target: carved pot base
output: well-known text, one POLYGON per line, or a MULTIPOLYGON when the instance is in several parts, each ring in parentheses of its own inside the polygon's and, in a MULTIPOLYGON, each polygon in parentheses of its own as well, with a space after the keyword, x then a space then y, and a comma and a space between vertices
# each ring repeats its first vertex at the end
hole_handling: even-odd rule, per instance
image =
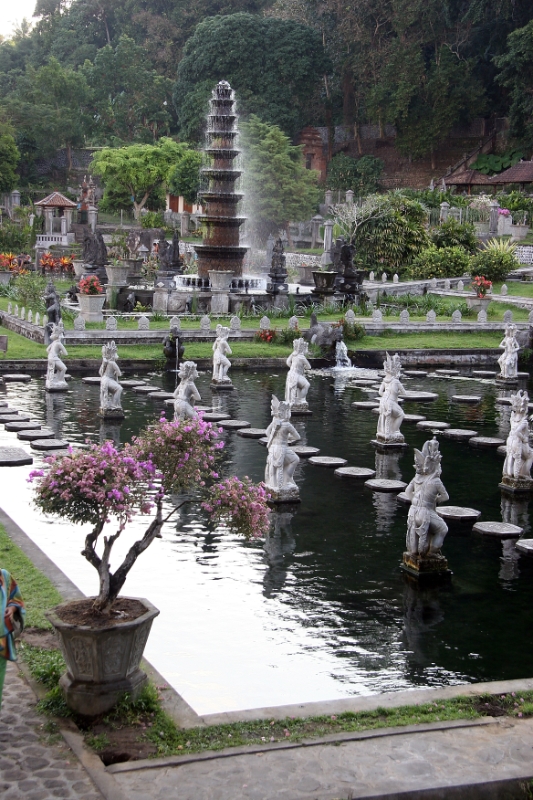
POLYGON ((451 577, 452 573, 448 566, 447 559, 441 554, 420 556, 422 555, 404 552, 401 567, 406 572, 410 575, 419 579, 451 577))
POLYGON ((104 409, 100 408, 99 416, 104 419, 125 419, 125 413, 122 408, 112 408, 104 409))
POLYGON ((533 479, 525 477, 515 479, 504 476, 501 483, 499 484, 499 488, 504 492, 511 494, 528 494, 533 492, 533 479))
POLYGON ((404 440, 390 441, 382 441, 378 439, 374 439, 376 440, 371 440, 371 444, 378 449, 383 451, 387 450, 402 449, 408 448, 408 444, 404 440))
POLYGON ((276 490, 269 487, 266 487, 271 496, 268 502, 272 504, 291 503, 300 502, 299 489, 295 487, 276 490))
POLYGON ((230 390, 234 389, 231 379, 227 378, 229 379, 223 381, 219 381, 212 379, 210 386, 212 390, 230 390))

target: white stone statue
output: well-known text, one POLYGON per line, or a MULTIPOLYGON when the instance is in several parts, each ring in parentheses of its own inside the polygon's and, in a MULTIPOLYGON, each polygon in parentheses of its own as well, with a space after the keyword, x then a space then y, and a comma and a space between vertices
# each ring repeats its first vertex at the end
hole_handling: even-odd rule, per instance
POLYGON ((529 398, 527 392, 521 390, 511 396, 511 409, 510 430, 506 443, 506 457, 504 462, 503 471, 502 487, 516 490, 523 489, 529 489, 533 482, 530 475, 533 459, 533 449, 530 445, 529 440, 530 431, 528 417, 528 406, 529 398))
POLYGON ((414 449, 416 475, 405 490, 405 494, 411 501, 408 517, 408 527, 406 543, 406 548, 408 556, 429 557, 441 556, 440 550, 448 530, 446 523, 436 512, 437 503, 442 503, 450 498, 440 478, 441 474, 441 457, 438 440, 434 438, 425 442, 421 451, 414 449))
POLYGON ((312 369, 310 364, 306 357, 308 350, 308 344, 303 338, 293 339, 293 351, 289 356, 286 362, 289 370, 286 380, 285 393, 285 402, 289 404, 292 410, 297 411, 308 410, 308 405, 306 398, 310 385, 309 381, 305 378, 305 369, 312 369))
POLYGON ((293 478, 296 467, 299 462, 299 457, 290 447, 291 442, 299 441, 301 437, 290 422, 291 410, 289 403, 279 400, 273 395, 271 404, 272 420, 266 431, 268 454, 265 472, 265 484, 271 495, 273 501, 282 502, 295 501, 299 499, 299 490, 293 478))
POLYGON ((194 382, 198 377, 196 363, 191 361, 186 361, 181 363, 179 370, 180 383, 174 392, 174 420, 185 419, 191 419, 197 417, 197 413, 194 408, 195 401, 200 401, 201 397, 196 387, 194 382))
POLYGON ((217 337, 213 345, 213 366, 212 383, 216 385, 227 385, 231 386, 231 379, 227 376, 228 369, 232 366, 227 356, 233 354, 227 340, 230 333, 230 328, 218 324, 216 328, 217 337))
POLYGON ((68 387, 65 378, 67 368, 62 360, 62 356, 66 356, 67 352, 62 342, 64 335, 64 330, 62 320, 57 324, 53 323, 50 338, 51 342, 47 348, 48 357, 47 372, 45 387, 47 391, 65 391, 68 387))
POLYGON ((406 394, 406 391, 399 379, 401 368, 400 357, 396 353, 392 358, 388 353, 384 365, 385 375, 378 393, 380 397, 378 422, 376 439, 379 444, 392 445, 403 445, 405 440, 400 430, 403 419, 405 415, 398 401, 400 395, 406 394))
POLYGON ((111 341, 102 346, 102 363, 99 372, 101 377, 100 390, 100 416, 107 418, 121 418, 125 416, 121 405, 121 396, 123 389, 118 380, 122 373, 116 362, 118 358, 117 348, 115 342, 111 341))
POLYGON ((498 360, 500 367, 500 379, 509 380, 516 380, 517 376, 518 358, 518 352, 520 348, 516 338, 516 327, 513 323, 506 326, 504 338, 499 346, 504 351, 498 360))

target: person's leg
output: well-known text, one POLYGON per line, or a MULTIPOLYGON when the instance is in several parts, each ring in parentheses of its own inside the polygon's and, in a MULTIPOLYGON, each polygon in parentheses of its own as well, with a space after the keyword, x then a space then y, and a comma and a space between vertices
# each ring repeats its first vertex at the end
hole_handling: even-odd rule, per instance
POLYGON ((7 660, 1 657, 0 658, 0 708, 1 710, 2 698, 2 694, 5 675, 7 664, 7 660))

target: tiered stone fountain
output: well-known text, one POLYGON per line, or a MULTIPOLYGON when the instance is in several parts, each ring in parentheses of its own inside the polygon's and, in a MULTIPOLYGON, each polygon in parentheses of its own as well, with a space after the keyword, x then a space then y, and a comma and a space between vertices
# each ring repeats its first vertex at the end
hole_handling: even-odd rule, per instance
POLYGON ((240 151, 236 146, 238 138, 237 118, 234 93, 227 81, 220 81, 213 92, 208 120, 206 153, 210 160, 210 165, 202 170, 203 176, 208 179, 208 190, 199 193, 206 210, 201 218, 205 228, 203 243, 195 247, 198 257, 198 273, 201 278, 210 278, 213 293, 212 311, 222 313, 227 310, 227 296, 232 278, 241 276, 244 256, 248 248, 240 244, 240 228, 246 217, 237 216, 237 205, 243 195, 235 190, 235 183, 242 173, 232 165, 240 151))

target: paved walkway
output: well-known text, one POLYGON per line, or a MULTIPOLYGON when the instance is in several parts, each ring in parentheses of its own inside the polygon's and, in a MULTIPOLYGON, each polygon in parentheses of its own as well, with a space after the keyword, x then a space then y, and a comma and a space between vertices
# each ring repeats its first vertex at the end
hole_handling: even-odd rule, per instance
POLYGON ((0 797, 4 800, 55 800, 59 798, 67 800, 102 800, 102 796, 62 737, 49 737, 43 729, 46 718, 38 715, 34 709, 36 701, 34 694, 22 678, 14 665, 9 664, 6 676, 2 709, 0 713, 0 797))

